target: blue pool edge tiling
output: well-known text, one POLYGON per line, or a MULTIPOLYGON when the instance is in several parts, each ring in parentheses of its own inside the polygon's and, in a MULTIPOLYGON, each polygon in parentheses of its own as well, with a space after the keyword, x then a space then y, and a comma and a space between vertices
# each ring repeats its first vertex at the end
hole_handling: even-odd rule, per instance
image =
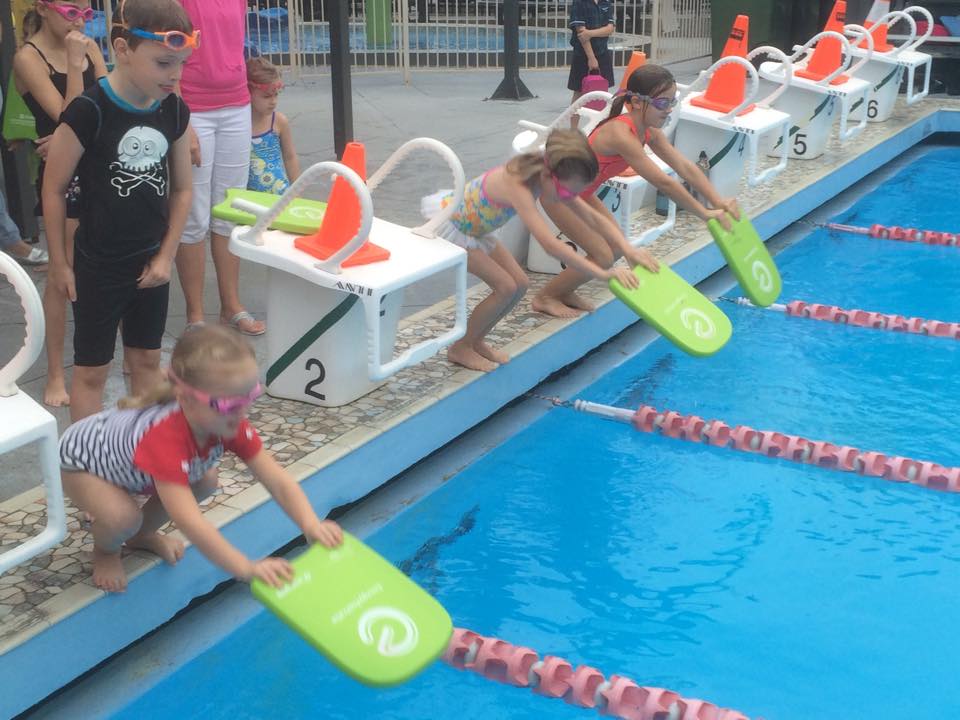
MULTIPOLYGON (((635 322, 636 316, 619 303, 607 303, 594 313, 554 333, 512 360, 509 373, 486 374, 365 443, 300 482, 313 504, 321 511, 357 500, 482 421, 556 371, 576 361, 635 322)), ((102 596, 0 656, 0 675, 4 680, 4 690, 0 697, 0 717, 11 717, 27 709, 169 620, 193 600, 228 578, 191 546, 175 569, 156 564, 135 578, 123 596, 102 596)), ((753 218, 756 230, 766 240, 936 132, 960 133, 960 111, 940 109, 905 126, 901 131, 753 218)), ((251 556, 263 556, 290 542, 299 533, 274 502, 267 502, 220 528, 229 540, 251 556)), ((694 285, 721 269, 726 263, 712 242, 677 262, 673 268, 694 285)))

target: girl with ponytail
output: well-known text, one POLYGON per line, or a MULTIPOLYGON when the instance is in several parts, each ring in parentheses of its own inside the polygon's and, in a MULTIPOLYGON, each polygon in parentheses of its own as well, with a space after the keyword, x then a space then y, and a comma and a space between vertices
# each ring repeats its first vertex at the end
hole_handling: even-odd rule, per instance
POLYGON ((606 221, 579 196, 593 182, 598 170, 597 158, 581 132, 567 129, 553 131, 547 139, 544 151, 522 154, 468 182, 463 198, 454 198, 452 190, 443 190, 422 200, 421 212, 429 220, 451 203, 457 202, 457 208, 450 220, 438 228, 438 235, 468 251, 468 272, 484 281, 493 290, 474 310, 469 319, 465 336, 448 349, 448 360, 476 371, 490 371, 511 359, 507 354, 486 344, 486 335, 523 298, 529 284, 526 273, 492 233, 517 214, 548 254, 577 269, 582 277, 606 280, 615 277, 628 287, 637 287, 639 281, 627 268, 601 267, 580 255, 555 236, 537 207, 537 200, 547 210, 562 206, 576 219, 599 232, 606 221))
MULTIPOLYGON (((677 86, 672 74, 664 67, 645 64, 630 76, 625 90, 617 94, 608 117, 590 135, 589 142, 599 161, 599 173, 579 196, 614 229, 600 234, 580 222, 563 207, 552 207, 546 210, 560 230, 571 240, 584 249, 592 262, 602 267, 610 267, 619 256, 625 257, 631 265, 640 265, 655 271, 657 267, 656 260, 645 250, 631 246, 612 215, 594 193, 602 183, 631 169, 682 207, 705 221, 715 218, 726 228, 731 228, 727 213, 740 218, 736 199, 721 197, 700 167, 680 154, 672 145, 662 130, 677 102, 677 86), (646 145, 713 207, 708 208, 687 191, 681 182, 668 176, 646 155, 646 145)), ((571 265, 541 289, 532 302, 533 309, 556 317, 574 317, 595 307, 574 291, 590 278, 571 265)))

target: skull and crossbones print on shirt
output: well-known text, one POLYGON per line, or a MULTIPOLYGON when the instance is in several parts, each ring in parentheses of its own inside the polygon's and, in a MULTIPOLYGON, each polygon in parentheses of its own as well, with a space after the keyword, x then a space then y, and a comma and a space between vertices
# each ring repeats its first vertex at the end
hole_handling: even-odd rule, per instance
POLYGON ((118 190, 120 197, 129 197, 132 190, 144 184, 151 186, 159 196, 166 196, 166 180, 164 163, 168 148, 168 143, 164 135, 154 128, 145 126, 136 126, 127 131, 120 140, 117 151, 118 160, 109 164, 112 175, 111 185, 118 190))

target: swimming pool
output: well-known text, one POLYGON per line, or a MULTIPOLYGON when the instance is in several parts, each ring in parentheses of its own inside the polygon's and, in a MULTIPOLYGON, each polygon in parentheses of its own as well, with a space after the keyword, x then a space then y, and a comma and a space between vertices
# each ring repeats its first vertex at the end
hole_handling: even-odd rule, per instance
MULTIPOLYGON (((868 718, 947 714, 960 708, 960 692, 952 681, 952 622, 946 612, 958 591, 955 563, 960 559, 959 498, 947 494, 639 434, 626 427, 557 408, 477 462, 371 537, 370 541, 439 598, 458 625, 590 665, 768 718, 868 718)), ((579 394, 586 399, 627 407, 643 404, 960 466, 960 447, 952 419, 957 388, 955 341, 817 323, 734 306, 724 306, 735 325, 734 341, 707 360, 685 357, 660 340, 579 394)), ((377 694, 347 681, 271 617, 261 613, 211 650, 191 661, 116 716, 122 718, 203 712, 212 717, 425 717, 524 718, 585 716, 584 711, 436 665, 405 687, 377 694)), ((879 241, 817 230, 776 257, 784 279, 784 301, 798 299, 947 320, 960 317, 958 249, 879 241)), ((954 231, 960 223, 948 182, 960 168, 960 150, 951 147, 927 153, 834 220, 859 225, 878 223, 954 231)))
MULTIPOLYGON (((504 48, 503 29, 497 26, 444 25, 443 24, 410 24, 408 31, 409 48, 413 52, 502 52, 504 48)), ((569 31, 540 28, 519 28, 519 48, 521 52, 541 50, 569 50, 569 31)), ((329 24, 302 24, 297 34, 297 51, 305 54, 330 52, 329 24)), ((361 23, 351 23, 349 27, 349 48, 355 52, 379 52, 400 50, 401 28, 398 24, 393 24, 392 41, 388 43, 368 44, 365 25, 361 23)), ((286 27, 273 27, 252 36, 248 42, 262 54, 287 53, 290 49, 290 42, 286 27)))

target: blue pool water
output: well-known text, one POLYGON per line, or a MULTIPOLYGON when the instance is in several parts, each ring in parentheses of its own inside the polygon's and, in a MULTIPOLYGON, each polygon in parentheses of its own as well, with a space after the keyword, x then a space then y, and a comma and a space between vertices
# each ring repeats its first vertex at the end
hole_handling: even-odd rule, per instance
MULTIPOLYGON (((448 52, 497 52, 504 50, 504 40, 502 28, 494 26, 420 25, 411 24, 408 31, 408 41, 411 52, 437 51, 448 52)), ((519 51, 569 49, 569 30, 556 30, 519 28, 519 51)), ((364 24, 350 24, 349 47, 354 52, 368 51, 373 52, 396 51, 400 49, 401 29, 399 25, 393 25, 392 42, 386 43, 368 44, 364 24)), ((330 51, 329 24, 301 26, 297 35, 298 50, 305 53, 324 53, 330 51)), ((249 41, 261 54, 289 52, 290 47, 288 34, 284 25, 252 36, 249 41)))
MULTIPOLYGON (((370 544, 398 563, 447 607, 457 625, 652 684, 775 720, 953 717, 960 711, 960 687, 955 681, 955 601, 960 593, 960 496, 670 440, 560 408, 551 412, 481 459, 371 537, 370 544)), ((711 359, 693 359, 659 340, 579 395, 628 408, 640 403, 954 465, 960 464, 956 418, 960 355, 956 341, 848 328, 726 305, 736 331, 727 347, 711 359)), ((208 718, 316 717, 337 718, 584 718, 594 714, 436 664, 407 685, 384 693, 367 690, 340 675, 271 616, 263 612, 122 711, 117 718, 204 716, 208 718)), ((784 279, 783 300, 801 299, 948 320, 960 320, 960 250, 815 233, 776 257, 784 279)), ((850 224, 880 223, 959 231, 960 216, 949 179, 960 173, 960 149, 935 149, 835 219, 850 224)))
MULTIPOLYGON (((501 52, 504 48, 503 27, 495 26, 424 24, 411 23, 408 27, 408 41, 411 52, 501 52)), ((248 16, 247 49, 253 54, 285 53, 291 51, 286 17, 257 17, 257 13, 251 12, 248 16)), ((565 29, 527 28, 522 26, 519 31, 519 51, 566 50, 570 48, 570 32, 565 29)), ((401 27, 397 24, 393 24, 392 39, 389 43, 368 44, 365 23, 351 23, 349 27, 349 48, 354 52, 391 52, 400 50, 401 27)), ((297 51, 308 54, 330 52, 329 24, 302 24, 297 31, 297 51)), ((105 13, 96 10, 94 19, 85 25, 85 33, 97 40, 107 57, 107 27, 105 13)))

